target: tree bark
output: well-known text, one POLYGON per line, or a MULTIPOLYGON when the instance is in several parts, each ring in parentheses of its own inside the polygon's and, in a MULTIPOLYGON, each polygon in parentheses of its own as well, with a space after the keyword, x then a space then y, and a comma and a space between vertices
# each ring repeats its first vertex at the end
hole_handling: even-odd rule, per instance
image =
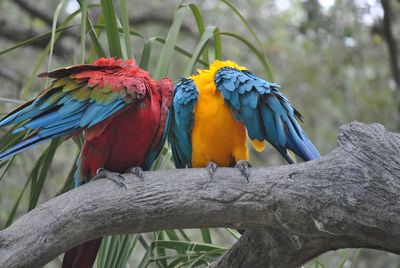
POLYGON ((380 249, 400 254, 400 135, 388 131, 379 124, 367 125, 355 122, 341 128, 338 148, 320 160, 271 168, 252 168, 249 183, 245 180, 237 169, 219 168, 214 178, 210 179, 205 169, 192 169, 145 172, 144 180, 133 176, 126 176, 127 190, 107 180, 97 180, 46 202, 23 216, 6 229, 0 231, 0 267, 37 267, 45 264, 66 250, 85 241, 111 234, 146 232, 165 229, 180 228, 223 227, 250 229, 213 267, 295 267, 323 252, 337 248, 363 247, 380 249))

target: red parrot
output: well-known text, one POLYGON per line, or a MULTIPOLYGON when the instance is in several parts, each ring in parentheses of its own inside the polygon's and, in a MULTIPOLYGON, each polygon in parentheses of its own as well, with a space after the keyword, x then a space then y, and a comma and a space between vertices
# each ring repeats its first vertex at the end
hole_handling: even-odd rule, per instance
MULTIPOLYGON (((24 104, 8 114, 0 122, 0 126, 22 123, 14 132, 18 133, 29 129, 29 136, 16 145, 0 154, 0 161, 52 138, 63 136, 70 137, 83 133, 84 143, 77 165, 78 169, 75 175, 75 185, 78 186, 94 178, 106 177, 123 186, 123 177, 117 173, 129 171, 141 176, 141 170, 148 170, 160 152, 165 140, 169 121, 169 108, 172 99, 173 85, 170 79, 164 78, 159 82, 152 79, 148 73, 136 66, 133 60, 124 61, 120 59, 102 58, 92 64, 69 67, 38 75, 42 77, 54 78, 52 84, 34 99, 24 104)), ((92 267, 100 245, 101 238, 87 242, 70 250, 65 254, 62 267, 92 267)))

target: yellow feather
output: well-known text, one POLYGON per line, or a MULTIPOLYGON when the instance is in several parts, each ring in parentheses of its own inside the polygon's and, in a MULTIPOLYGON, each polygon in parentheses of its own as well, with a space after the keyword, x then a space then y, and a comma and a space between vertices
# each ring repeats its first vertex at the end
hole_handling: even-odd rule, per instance
POLYGON ((199 70, 197 74, 188 77, 193 80, 199 90, 198 100, 194 112, 194 125, 192 131, 192 167, 205 167, 211 160, 220 166, 229 166, 240 160, 248 160, 249 158, 246 140, 246 130, 243 124, 234 119, 229 107, 225 103, 222 94, 216 88, 214 81, 215 74, 220 68, 227 67, 233 67, 242 70, 246 69, 230 61, 217 61, 212 64, 208 70, 199 70))
POLYGON ((264 151, 265 147, 265 141, 260 141, 256 139, 252 140, 251 141, 251 142, 253 146, 253 147, 257 152, 261 152, 264 151))

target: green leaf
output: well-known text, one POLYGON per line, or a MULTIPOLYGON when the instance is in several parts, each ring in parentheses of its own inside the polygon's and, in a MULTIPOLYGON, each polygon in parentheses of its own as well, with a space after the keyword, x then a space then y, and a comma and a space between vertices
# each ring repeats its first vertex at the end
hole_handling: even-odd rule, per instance
MULTIPOLYGON (((144 40, 144 39, 143 35, 138 32, 131 29, 130 28, 129 32, 131 35, 139 37, 143 40, 144 40)), ((105 24, 97 23, 99 24, 94 24, 94 28, 102 29, 106 29, 106 28, 105 24)), ((120 27, 117 28, 117 29, 119 33, 123 34, 123 29, 120 27)))
POLYGON ((237 240, 238 239, 242 236, 237 232, 239 231, 229 228, 225 228, 226 231, 237 240))
MULTIPOLYGON (((342 261, 339 265, 338 268, 342 268, 346 266, 345 265, 347 261, 349 258, 349 252, 347 249, 346 254, 342 261)), ((317 263, 318 263, 319 266, 320 262, 320 258, 318 257, 313 260, 317 263)))
MULTIPOLYGON (((154 232, 155 236, 155 240, 156 241, 152 242, 156 244, 155 249, 156 247, 156 256, 165 256, 166 254, 165 248, 157 246, 159 240, 164 240, 164 231, 156 231, 158 232, 154 232)), ((165 259, 161 259, 160 262, 160 264, 164 267, 168 266, 167 265, 167 261, 165 259)))
POLYGON ((354 255, 351 260, 351 264, 349 268, 351 268, 355 267, 356 264, 358 259, 360 256, 362 252, 362 251, 361 247, 360 249, 357 249, 356 253, 354 255))
POLYGON ((205 31, 197 45, 192 55, 192 57, 187 66, 185 72, 184 70, 183 76, 187 76, 191 74, 193 71, 195 65, 207 44, 210 39, 214 36, 214 33, 215 27, 208 26, 205 31))
POLYGON ((120 41, 119 31, 117 26, 117 22, 116 15, 112 1, 113 0, 101 0, 102 11, 103 13, 107 37, 109 48, 110 56, 120 58, 122 58, 122 53, 120 41))
MULTIPOLYGON (((52 31, 48 31, 48 32, 36 36, 21 42, 17 43, 17 44, 5 49, 1 51, 0 50, 0 55, 1 55, 19 48, 26 46, 41 40, 49 37, 52 35, 52 31)), ((78 25, 69 25, 68 27, 69 22, 81 12, 81 9, 78 9, 67 17, 64 21, 56 30, 57 34, 58 33, 73 27, 75 27, 78 25)), ((93 4, 92 5, 88 5, 88 9, 89 8, 99 7, 99 5, 93 4)))
POLYGON ((178 231, 183 238, 184 240, 189 241, 190 241, 190 239, 187 234, 186 234, 184 230, 179 229, 178 231))
POLYGON ((176 230, 166 230, 164 231, 166 236, 171 240, 179 240, 179 237, 177 233, 176 234, 176 230))
MULTIPOLYGON (((179 46, 175 46, 174 49, 179 53, 189 58, 192 58, 192 53, 191 53, 183 48, 179 46)), ((166 42, 166 40, 160 37, 155 37, 155 40, 163 44, 167 43, 166 42)), ((208 64, 202 60, 200 58, 198 62, 204 66, 202 67, 208 67, 208 64)))
POLYGON ((200 243, 184 241, 170 241, 168 240, 160 241, 161 240, 152 242, 151 246, 154 248, 155 247, 161 247, 169 249, 193 252, 205 252, 218 249, 219 250, 225 250, 229 249, 225 247, 212 244, 200 243))
MULTIPOLYGON (((52 35, 52 31, 47 31, 49 32, 44 33, 21 42, 17 43, 17 44, 5 49, 1 51, 0 50, 0 55, 1 55, 19 48, 30 45, 43 39, 45 39, 51 36, 52 35)), ((71 26, 58 27, 56 30, 57 33, 76 26, 77 25, 69 25, 71 26)), ((80 12, 75 12, 73 14, 77 14, 80 12)))
POLYGON ((225 36, 229 36, 234 38, 240 41, 248 47, 257 57, 262 65, 264 69, 265 73, 266 76, 269 81, 273 81, 272 71, 268 63, 265 59, 264 55, 249 41, 244 37, 238 34, 230 32, 221 32, 220 35, 225 36))
POLYGON ((218 27, 216 27, 214 31, 214 52, 215 60, 221 60, 222 58, 222 43, 220 35, 220 32, 218 27))
POLYGON ((149 38, 145 43, 143 48, 142 53, 141 59, 139 65, 143 69, 148 71, 150 59, 151 54, 152 44, 155 40, 155 38, 149 38))
MULTIPOLYGON (((146 250, 144 255, 138 267, 141 268, 147 267, 151 262, 153 262, 152 256, 153 252, 153 248, 149 245, 148 244, 142 234, 138 234, 138 239, 140 243, 144 248, 146 250)), ((157 261, 156 260, 156 264, 158 268, 162 268, 161 264, 157 261)))
POLYGON ((210 229, 206 228, 202 228, 200 229, 202 236, 204 244, 205 243, 212 244, 212 240, 211 236, 210 229))
POLYGON ((44 152, 36 163, 29 177, 31 184, 30 198, 28 211, 36 207, 41 191, 43 187, 43 184, 46 178, 58 146, 63 142, 63 138, 54 138, 51 142, 47 149, 44 152))
POLYGON ((88 19, 87 12, 87 8, 88 4, 86 0, 80 0, 79 3, 81 7, 81 40, 80 63, 83 64, 85 63, 86 41, 87 23, 87 17, 88 19))
POLYGON ((203 254, 200 254, 196 257, 195 255, 191 257, 188 261, 181 266, 182 267, 189 268, 201 265, 209 266, 210 262, 214 260, 215 260, 216 257, 221 255, 226 252, 224 251, 226 250, 217 249, 216 250, 212 250, 207 252, 203 254))
POLYGON ((130 38, 130 29, 128 11, 126 5, 126 0, 120 0, 121 20, 124 36, 125 45, 127 56, 128 58, 132 58, 133 60, 132 48, 130 38))
MULTIPOLYGON (((48 69, 46 70, 50 71, 51 70, 52 58, 53 54, 54 46, 56 35, 57 24, 58 18, 62 8, 64 7, 65 0, 61 0, 59 4, 58 4, 54 14, 52 27, 52 31, 50 43, 50 50, 48 64, 48 69)), ((48 83, 48 78, 46 78, 46 88, 48 83)))
POLYGON ((135 233, 130 235, 118 235, 110 236, 103 238, 99 251, 97 258, 97 268, 105 268, 109 267, 122 268, 126 267, 129 258, 136 244, 138 237, 135 233))
POLYGON ((152 256, 152 250, 154 250, 150 247, 148 247, 144 255, 141 260, 140 264, 139 264, 138 268, 145 268, 153 261, 152 256))
POLYGON ((138 235, 134 234, 135 235, 124 235, 124 239, 122 243, 122 249, 120 253, 120 256, 117 261, 116 266, 116 267, 120 267, 122 268, 126 267, 127 262, 135 247, 138 239, 138 235))
MULTIPOLYGON (((28 96, 33 82, 36 77, 38 70, 45 60, 48 53, 49 53, 51 45, 51 41, 49 43, 41 55, 33 70, 29 79, 26 86, 23 89, 21 93, 22 98, 26 98, 28 96)), ((74 17, 80 13, 80 9, 70 15, 65 19, 63 23, 61 23, 59 29, 61 29, 68 26, 68 25, 74 17)), ((58 38, 59 36, 62 31, 56 31, 57 33, 54 37, 54 43, 58 38)))
POLYGON ((176 43, 178 38, 183 19, 187 10, 187 6, 180 6, 174 15, 174 19, 167 36, 165 45, 162 50, 156 69, 154 76, 157 80, 168 75, 169 66, 171 62, 176 43))
MULTIPOLYGON (((87 17, 87 21, 89 25, 90 29, 89 33, 92 43, 91 41, 91 45, 89 57, 89 62, 92 62, 93 54, 93 52, 96 53, 96 54, 98 58, 105 57, 106 57, 106 54, 99 40, 99 37, 101 33, 101 29, 97 30, 95 29, 92 22, 89 17, 87 17)), ((103 16, 99 16, 99 21, 103 20, 103 16)))
POLYGON ((267 59, 267 55, 264 53, 263 46, 260 40, 248 21, 234 6, 234 5, 227 0, 219 0, 221 1, 231 9, 240 19, 251 34, 254 38, 258 47, 258 52, 262 55, 263 59, 268 67, 267 68, 268 70, 266 74, 269 80, 271 81, 275 80, 273 78, 273 74, 271 66, 268 60, 267 59))
POLYGON ((263 46, 257 35, 252 27, 248 21, 234 6, 234 5, 227 0, 219 0, 221 1, 229 7, 240 19, 251 34, 254 38, 259 48, 258 48, 264 56, 264 57, 266 56, 263 50, 263 46))
MULTIPOLYGON (((206 27, 204 21, 204 19, 200 10, 197 5, 193 3, 188 3, 190 4, 185 4, 183 5, 188 5, 190 8, 196 21, 197 26, 199 31, 200 36, 202 36, 204 34, 206 27)), ((209 59, 208 50, 207 48, 203 50, 203 61, 207 63, 208 66, 209 64, 209 59)))

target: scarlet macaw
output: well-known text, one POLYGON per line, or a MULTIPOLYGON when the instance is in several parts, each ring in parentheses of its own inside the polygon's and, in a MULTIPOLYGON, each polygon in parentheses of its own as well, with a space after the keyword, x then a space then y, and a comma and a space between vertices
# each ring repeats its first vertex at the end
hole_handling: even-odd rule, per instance
MULTIPOLYGON (((8 114, 0 122, 0 126, 24 122, 14 133, 30 129, 31 134, 25 139, 16 145, 0 154, 0 161, 52 138, 63 136, 70 137, 84 132, 84 143, 78 163, 78 171, 75 176, 75 186, 88 181, 93 177, 107 177, 123 185, 123 177, 114 172, 122 173, 134 166, 133 171, 140 176, 141 168, 148 170, 160 151, 165 141, 169 118, 169 109, 172 99, 173 84, 170 79, 164 78, 159 82, 152 79, 148 73, 135 65, 133 60, 123 61, 119 59, 107 58, 102 58, 89 65, 81 65, 59 69, 39 76, 55 78, 50 87, 41 92, 36 99, 31 100, 8 114)), ((96 257, 101 238, 82 244, 67 252, 64 258, 63 267, 92 267, 96 257)))
POLYGON ((302 120, 301 114, 291 106, 288 100, 279 90, 279 85, 265 81, 232 61, 221 61, 217 60, 206 70, 200 70, 195 74, 180 80, 175 86, 173 105, 173 116, 170 132, 168 137, 171 147, 176 168, 193 167, 207 167, 212 177, 217 166, 227 167, 237 165, 248 180, 249 155, 246 140, 246 129, 254 148, 258 151, 262 151, 265 146, 265 140, 272 144, 277 150, 290 164, 294 162, 288 154, 289 149, 305 161, 319 158, 320 154, 301 128, 296 119, 302 120))

